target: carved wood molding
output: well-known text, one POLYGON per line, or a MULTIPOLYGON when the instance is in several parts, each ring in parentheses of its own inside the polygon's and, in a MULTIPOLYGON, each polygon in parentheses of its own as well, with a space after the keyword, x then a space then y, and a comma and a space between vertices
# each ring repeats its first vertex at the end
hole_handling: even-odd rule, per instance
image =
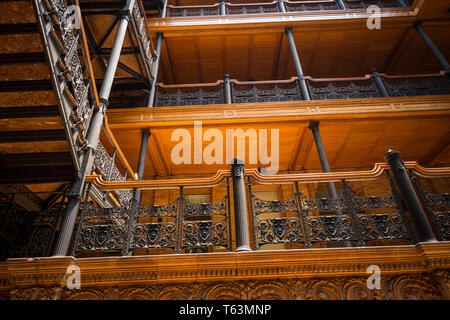
MULTIPOLYGON (((279 280, 301 279, 305 281, 319 278, 348 277, 361 277, 367 279, 368 275, 366 271, 368 266, 374 264, 381 268, 381 276, 385 277, 450 270, 450 242, 435 242, 406 246, 290 250, 268 251, 257 251, 245 253, 185 254, 89 258, 57 257, 26 259, 10 259, 0 265, 0 290, 15 290, 32 287, 65 287, 67 278, 66 272, 68 265, 75 264, 80 268, 82 288, 93 288, 123 286, 163 286, 167 284, 190 283, 210 283, 214 282, 279 280)), ((448 280, 441 277, 445 284, 448 280)))
POLYGON ((136 129, 158 127, 168 127, 184 125, 192 125, 193 121, 202 120, 204 125, 222 123, 229 123, 235 126, 244 123, 259 123, 264 122, 326 120, 393 118, 435 116, 445 117, 450 115, 450 96, 442 95, 435 96, 357 99, 335 100, 299 101, 260 103, 224 104, 199 106, 160 107, 156 108, 141 108, 111 109, 107 111, 110 128, 115 130, 120 129, 136 129))
POLYGON ((264 299, 289 300, 404 300, 416 299, 425 300, 448 299, 448 283, 443 283, 440 279, 444 278, 448 279, 449 271, 440 271, 432 273, 416 273, 381 277, 381 289, 370 290, 366 284, 367 277, 341 277, 306 279, 293 278, 289 279, 257 280, 223 281, 204 283, 183 283, 159 285, 116 287, 118 286, 83 288, 76 290, 70 290, 59 287, 36 287, 12 289, 1 297, 5 299, 24 300, 95 300, 126 299, 171 300, 175 299, 188 300, 229 300, 233 299, 248 300, 264 299))
MULTIPOLYGON (((230 170, 218 170, 213 177, 199 178, 166 179, 150 180, 128 181, 104 181, 101 175, 91 175, 86 178, 86 182, 90 183, 104 191, 123 190, 131 190, 138 188, 143 190, 166 189, 184 187, 210 187, 220 184, 225 177, 231 177, 230 170)), ((353 181, 374 179, 385 173, 383 172, 391 167, 386 163, 376 163, 372 170, 361 171, 305 173, 291 174, 263 175, 259 173, 257 169, 246 169, 245 175, 253 178, 255 182, 262 184, 274 184, 291 183, 296 181, 305 183, 308 182, 338 182, 342 180, 353 181)), ((426 168, 422 167, 415 161, 407 161, 403 163, 407 169, 411 169, 416 173, 421 176, 430 178, 450 176, 450 167, 426 168)))

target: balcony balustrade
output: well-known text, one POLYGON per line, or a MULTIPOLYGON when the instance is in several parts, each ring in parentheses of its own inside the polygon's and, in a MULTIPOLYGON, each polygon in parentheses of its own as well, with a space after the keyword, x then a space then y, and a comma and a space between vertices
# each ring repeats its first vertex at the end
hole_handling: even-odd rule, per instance
MULTIPOLYGON (((376 5, 381 8, 405 7, 400 0, 344 0, 340 1, 334 0, 320 0, 316 1, 312 0, 302 1, 276 0, 278 1, 247 3, 232 3, 226 2, 209 5, 193 6, 179 6, 167 5, 166 17, 173 17, 208 16, 222 15, 253 14, 312 11, 333 10, 360 9, 365 9, 372 5, 376 5)), ((408 6, 412 6, 412 0, 404 0, 403 3, 408 6)))
MULTIPOLYGON (((229 180, 235 175, 227 170, 221 170, 212 178, 172 180, 152 180, 133 183, 120 183, 104 182, 100 176, 90 176, 87 182, 105 190, 129 190, 138 185, 143 190, 179 188, 178 197, 163 205, 144 205, 131 201, 119 207, 103 208, 86 199, 82 207, 73 246, 72 255, 82 257, 89 253, 122 254, 135 250, 169 249, 175 253, 189 252, 193 249, 234 251, 241 241, 242 231, 238 231, 242 220, 238 219, 236 198, 241 200, 249 211, 245 219, 252 222, 246 231, 252 240, 251 249, 256 250, 266 247, 281 245, 281 249, 321 247, 325 245, 340 246, 349 242, 352 246, 395 245, 415 244, 422 241, 417 218, 411 211, 401 187, 402 183, 386 163, 378 163, 372 171, 262 175, 255 169, 245 169, 246 192, 239 191, 229 180), (212 187, 222 200, 207 203, 190 203, 184 192, 191 187, 212 187), (282 184, 283 200, 262 200, 257 191, 266 190, 269 185, 275 189, 282 184), (324 191, 326 182, 334 182, 338 191, 338 198, 321 197, 319 190, 324 191)), ((450 174, 450 168, 425 169, 414 162, 404 162, 405 167, 409 170, 409 177, 416 189, 415 193, 423 204, 424 211, 438 240, 450 241, 450 197, 445 188, 445 180, 450 174)))
MULTIPOLYGON (((303 100, 297 76, 287 80, 257 81, 250 81, 242 82, 234 79, 230 80, 231 103, 256 103, 265 102, 298 101, 303 100)), ((375 98, 383 96, 382 90, 374 79, 374 75, 369 74, 363 77, 347 78, 318 79, 306 76, 309 94, 312 100, 345 99, 375 98)), ((156 107, 222 104, 226 103, 225 92, 226 81, 220 80, 215 83, 171 85, 158 84, 156 95, 156 107)), ((450 81, 445 71, 437 74, 389 76, 385 74, 380 74, 381 84, 387 91, 389 96, 393 97, 406 96, 440 95, 450 94, 450 81)))

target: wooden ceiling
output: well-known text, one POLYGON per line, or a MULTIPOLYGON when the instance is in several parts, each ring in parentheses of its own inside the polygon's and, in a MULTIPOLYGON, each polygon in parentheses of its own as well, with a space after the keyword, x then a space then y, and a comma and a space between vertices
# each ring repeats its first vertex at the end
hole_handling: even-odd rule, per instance
MULTIPOLYGON (((161 72, 157 81, 169 84, 214 82, 227 73, 233 78, 243 81, 256 80, 287 79, 296 75, 287 37, 282 29, 274 29, 266 30, 255 29, 244 31, 229 31, 212 34, 205 32, 192 32, 188 34, 180 34, 172 33, 165 37, 162 51, 161 72)), ((395 74, 433 73, 441 70, 442 68, 422 39, 412 27, 412 23, 408 22, 400 24, 384 24, 381 30, 368 30, 363 23, 350 28, 344 25, 338 25, 327 27, 298 27, 293 29, 294 37, 302 65, 305 74, 318 78, 359 76, 369 73, 372 68, 376 68, 380 71, 395 74)), ((436 24, 424 23, 424 28, 446 57, 450 60, 450 43, 447 38, 450 33, 450 22, 436 24)))
MULTIPOLYGON (((449 116, 426 116, 419 118, 328 120, 321 120, 319 127, 330 166, 333 170, 348 168, 372 167, 375 162, 384 162, 383 158, 388 149, 393 149, 401 151, 403 160, 416 160, 423 164, 443 165, 450 164, 450 143, 449 116)), ((147 156, 145 172, 145 177, 150 178, 157 176, 174 176, 186 174, 214 174, 217 170, 230 168, 226 163, 225 129, 255 129, 257 133, 262 129, 267 129, 268 142, 267 149, 271 155, 271 129, 279 129, 279 171, 320 170, 321 167, 308 121, 272 121, 258 124, 240 123, 204 124, 202 129, 203 134, 210 128, 218 129, 222 133, 224 146, 223 151, 223 164, 194 164, 194 147, 191 143, 191 164, 175 164, 171 157, 172 149, 178 144, 180 140, 171 141, 171 136, 175 129, 184 128, 190 132, 190 137, 194 138, 193 125, 177 126, 160 126, 152 127, 147 156)), ((123 128, 112 125, 114 134, 126 157, 134 169, 137 165, 141 135, 140 130, 123 128)), ((246 145, 246 163, 249 163, 249 143, 247 138, 246 145)), ((245 165, 249 168, 263 166, 259 163, 245 165)), ((203 150, 212 142, 203 141, 203 150)), ((258 142, 260 138, 258 133, 258 142)), ((235 151, 237 146, 235 142, 235 151)))

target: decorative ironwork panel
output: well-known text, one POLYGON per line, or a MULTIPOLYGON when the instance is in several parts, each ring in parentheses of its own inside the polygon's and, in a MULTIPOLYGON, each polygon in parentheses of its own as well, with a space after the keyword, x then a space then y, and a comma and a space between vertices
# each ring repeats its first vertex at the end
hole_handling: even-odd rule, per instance
POLYGON ((274 2, 264 4, 260 3, 256 4, 228 4, 226 5, 227 9, 226 8, 226 13, 230 15, 237 14, 257 14, 266 13, 281 12, 280 8, 279 7, 278 1, 272 1, 274 2))
POLYGON ((182 106, 199 105, 203 105, 224 104, 224 99, 223 88, 221 84, 220 86, 208 87, 175 88, 168 88, 158 87, 156 93, 156 107, 169 106, 182 106))
POLYGON ((143 249, 167 248, 179 253, 188 248, 199 248, 211 246, 221 246, 231 250, 231 227, 229 191, 229 184, 227 178, 227 195, 220 201, 213 203, 205 203, 197 204, 188 202, 180 190, 180 196, 174 201, 166 205, 138 205, 133 199, 121 207, 107 208, 102 208, 92 202, 85 201, 82 208, 73 246, 73 255, 88 251, 116 251, 126 255, 130 250, 143 249))
POLYGON ((307 229, 309 232, 310 240, 311 242, 334 241, 356 240, 357 239, 351 217, 347 214, 339 216, 338 215, 328 216, 307 216, 307 229))
POLYGON ((401 6, 397 0, 344 0, 346 4, 349 9, 358 9, 362 8, 366 9, 367 8, 371 5, 376 5, 381 8, 383 8, 401 7, 401 6))
POLYGON ((209 6, 184 7, 168 6, 167 7, 167 17, 177 17, 198 16, 204 16, 219 15, 221 14, 220 9, 220 4, 215 4, 217 5, 209 6))
POLYGON ((177 250, 178 225, 179 207, 179 199, 169 204, 160 206, 157 205, 149 206, 142 205, 138 206, 131 231, 131 238, 130 249, 149 248, 169 248, 175 251, 177 250), (157 221, 154 221, 156 217, 157 221))
POLYGON ((57 203, 51 207, 42 211, 27 211, 15 204, 13 204, 3 207, 1 212, 2 218, 2 223, 0 227, 0 256, 5 257, 18 257, 29 256, 38 257, 47 256, 51 248, 52 242, 59 214, 64 210, 64 205, 57 203))
POLYGON ((229 196, 229 192, 224 199, 214 203, 192 203, 183 198, 182 201, 183 206, 182 215, 180 249, 213 246, 223 246, 231 251, 231 238, 229 196))
POLYGON ((254 84, 244 85, 232 83, 232 97, 233 103, 249 103, 266 102, 289 101, 295 101, 302 100, 301 92, 297 81, 285 84, 254 84))
POLYGON ((431 221, 437 234, 438 240, 449 241, 450 239, 450 194, 446 193, 442 194, 437 194, 431 193, 424 189, 415 175, 410 169, 409 174, 418 192, 429 215, 431 221))
POLYGON ((120 251, 126 242, 127 232, 127 226, 130 216, 131 208, 125 206, 121 207, 103 208, 97 205, 93 202, 83 202, 73 248, 73 254, 88 251, 120 251))
POLYGON ((342 99, 365 98, 382 97, 374 82, 371 78, 367 80, 336 81, 319 82, 307 81, 309 90, 312 100, 342 99))
POLYGON ((450 79, 445 75, 438 77, 431 77, 409 78, 391 79, 384 77, 383 79, 390 96, 396 97, 403 96, 411 96, 434 95, 445 95, 450 94, 450 79))
POLYGON ((361 214, 357 216, 358 222, 361 227, 362 234, 364 239, 368 241, 370 240, 403 239, 410 239, 410 237, 403 221, 403 219, 400 213, 395 213, 393 214, 371 214, 363 215, 361 214))
POLYGON ((284 217, 282 218, 255 218, 254 223, 254 232, 257 234, 255 248, 258 248, 265 244, 290 243, 302 243, 305 241, 301 221, 298 217, 284 217))
POLYGON ((75 160, 75 165, 78 170, 80 167, 80 153, 86 142, 85 138, 93 110, 89 95, 89 81, 84 79, 82 66, 78 54, 78 47, 81 33, 74 27, 77 25, 72 23, 74 6, 69 6, 70 2, 63 0, 34 0, 37 22, 43 38, 43 47, 49 61, 49 67, 55 93, 61 115, 64 118, 65 130, 67 134, 72 155, 75 160))
POLYGON ((309 2, 291 1, 285 1, 284 3, 287 12, 304 11, 308 11, 329 10, 338 10, 339 8, 336 2, 331 2, 327 1, 314 3, 309 2))
POLYGON ((253 227, 255 250, 264 244, 287 243, 300 243, 309 248, 313 243, 320 242, 353 241, 362 246, 366 246, 368 241, 377 240, 405 239, 414 242, 409 226, 398 200, 395 195, 390 193, 383 196, 358 196, 343 182, 343 195, 335 198, 310 198, 299 192, 298 183, 295 184, 296 191, 293 197, 283 200, 268 201, 257 198, 253 193, 249 177, 248 184, 250 199, 250 205, 253 227), (380 209, 385 209, 384 212, 378 213, 380 209))
MULTIPOLYGON (((126 181, 126 172, 124 176, 122 174, 115 164, 115 154, 112 156, 110 156, 104 147, 101 142, 99 142, 95 154, 94 163, 94 167, 100 172, 103 177, 104 181, 126 181)), ((129 203, 133 196, 133 192, 126 190, 120 190, 116 192, 119 198, 119 203, 122 205, 129 203)))
POLYGON ((149 80, 154 78, 154 75, 152 73, 154 61, 156 58, 156 54, 154 54, 152 45, 149 33, 148 34, 147 26, 145 22, 145 12, 142 12, 138 1, 136 1, 133 7, 131 16, 132 18, 133 29, 137 40, 138 41, 140 53, 144 62, 145 69, 149 80))

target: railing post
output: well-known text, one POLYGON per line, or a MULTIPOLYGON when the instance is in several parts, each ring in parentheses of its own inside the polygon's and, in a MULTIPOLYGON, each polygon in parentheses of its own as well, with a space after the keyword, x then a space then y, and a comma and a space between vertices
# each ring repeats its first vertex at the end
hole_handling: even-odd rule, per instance
POLYGON ((390 96, 388 91, 381 77, 376 69, 375 68, 371 70, 372 76, 374 80, 376 85, 383 97, 388 97, 390 96))
POLYGON ((245 183, 244 179, 245 174, 244 165, 244 161, 238 158, 234 158, 231 163, 232 167, 231 169, 231 173, 233 181, 233 191, 234 205, 235 219, 236 241, 236 252, 251 251, 249 244, 249 232, 248 228, 247 207, 247 201, 245 189, 245 183))
POLYGON ((167 14, 167 6, 168 0, 164 0, 163 9, 162 7, 161 14, 161 18, 165 18, 167 14))
POLYGON ((422 27, 421 22, 416 22, 413 27, 415 28, 427 44, 436 58, 442 66, 447 72, 447 76, 448 75, 450 74, 450 66, 446 59, 422 27))
POLYGON ((291 51, 298 77, 301 90, 302 94, 304 100, 311 100, 308 89, 306 81, 304 78, 304 76, 300 61, 295 43, 292 32, 292 28, 290 27, 286 27, 285 32, 288 37, 290 47, 291 51))
POLYGON ((154 107, 155 103, 156 89, 157 80, 158 76, 160 59, 162 43, 163 39, 163 34, 161 33, 157 33, 156 54, 156 58, 153 65, 153 70, 152 70, 154 78, 151 81, 151 89, 148 100, 147 107, 154 107))
POLYGON ((222 15, 226 15, 226 0, 221 0, 220 3, 220 14, 222 15))
POLYGON ((407 209, 411 215, 417 230, 420 242, 436 241, 434 234, 425 214, 415 191, 407 173, 406 168, 401 158, 400 152, 393 150, 389 150, 384 157, 389 164, 392 170, 393 176, 399 189, 400 193, 407 209))
POLYGON ((284 4, 284 0, 278 0, 279 7, 281 12, 284 13, 286 12, 286 9, 284 4))
POLYGON ((230 76, 227 74, 225 74, 224 77, 224 89, 225 99, 224 99, 226 104, 231 104, 232 102, 231 91, 230 76))
POLYGON ((119 59, 123 43, 127 30, 130 17, 130 13, 135 3, 135 0, 128 0, 126 5, 122 12, 122 16, 116 34, 113 46, 99 96, 100 104, 98 110, 94 111, 87 136, 87 148, 83 156, 83 160, 80 172, 72 185, 68 195, 68 201, 60 231, 57 238, 53 252, 53 255, 60 256, 66 255, 69 247, 77 216, 81 202, 81 198, 86 175, 91 171, 94 160, 94 155, 98 144, 101 127, 103 123, 103 119, 108 103, 108 101, 119 59))
POLYGON ((345 4, 343 0, 336 0, 337 4, 339 8, 340 9, 345 10, 347 9, 345 4))
MULTIPOLYGON (((139 177, 140 180, 143 180, 144 171, 145 167, 147 151, 148 142, 150 135, 150 130, 148 129, 143 129, 142 131, 142 135, 140 148, 138 164, 137 169, 137 173, 139 177)), ((142 190, 140 189, 135 189, 134 198, 137 204, 139 204, 141 200, 142 190)))

